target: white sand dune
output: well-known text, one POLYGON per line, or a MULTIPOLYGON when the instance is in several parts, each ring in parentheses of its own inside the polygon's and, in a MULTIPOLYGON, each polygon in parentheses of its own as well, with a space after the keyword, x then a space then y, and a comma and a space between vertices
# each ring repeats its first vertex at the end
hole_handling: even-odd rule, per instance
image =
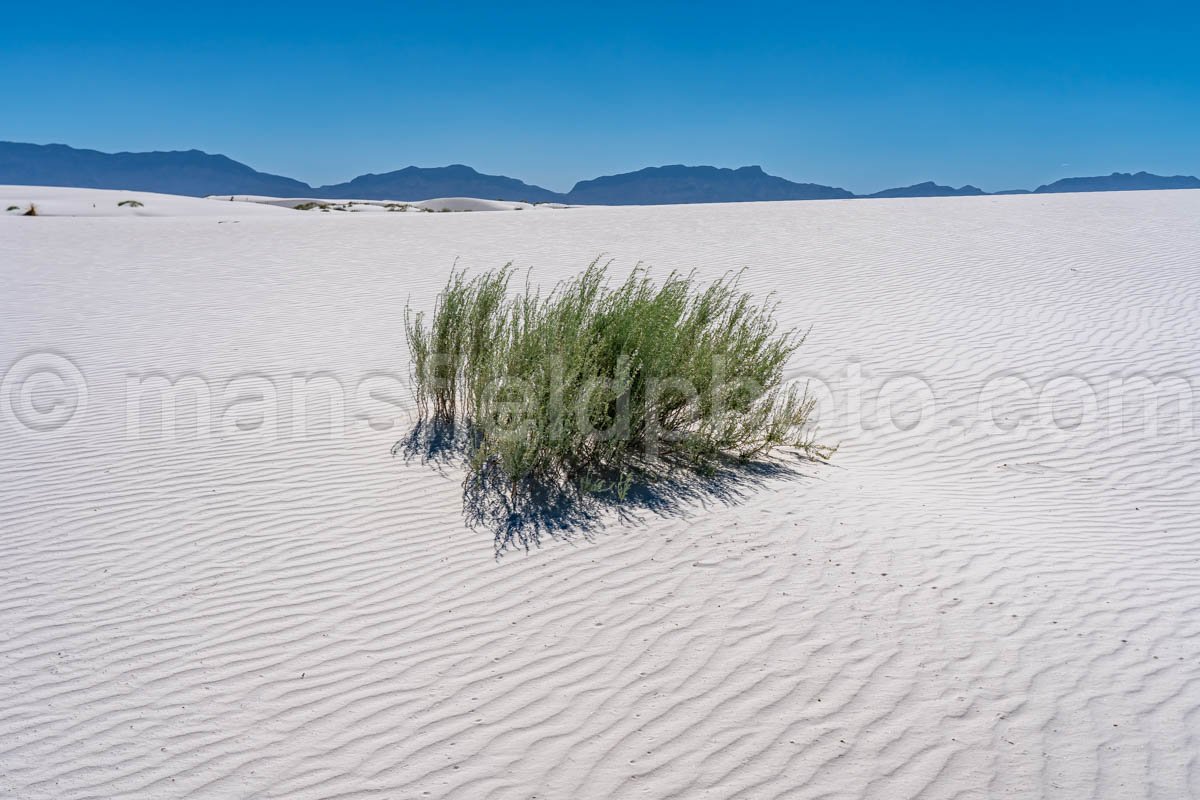
POLYGON ((419 201, 310 198, 282 198, 252 195, 226 195, 207 198, 217 200, 249 202, 295 209, 299 206, 311 211, 327 210, 332 211, 367 212, 389 211, 393 212, 452 211, 494 211, 562 209, 572 207, 561 203, 543 203, 535 204, 519 201, 492 200, 466 197, 453 197, 429 199, 419 201))
POLYGON ((151 216, 181 217, 210 216, 231 218, 246 216, 278 216, 282 210, 259 204, 206 198, 199 198, 139 191, 29 186, 0 185, 0 216, 21 216, 33 205, 38 216, 103 217, 144 217, 151 216))
POLYGON ((280 198, 250 195, 230 195, 201 198, 137 191, 29 186, 0 186, 0 209, 4 216, 23 216, 33 205, 37 216, 105 217, 120 216, 192 217, 199 216, 216 216, 230 219, 254 215, 276 215, 299 206, 309 211, 378 212, 412 212, 546 210, 569 208, 562 204, 549 203, 535 204, 461 197, 439 198, 413 202, 370 200, 335 200, 315 198, 280 198))
POLYGON ((1183 798, 1200 796, 1200 423, 1183 393, 1200 372, 1200 192, 1135 193, 584 209, 539 214, 308 215, 234 202, 240 225, 205 219, 0 219, 0 415, 0 796, 19 798, 861 798, 1183 798), (491 531, 464 524, 460 473, 390 455, 411 417, 388 402, 407 367, 400 317, 406 297, 429 304, 453 265, 487 269, 514 260, 543 284, 574 273, 599 253, 710 278, 744 266, 750 291, 777 291, 785 323, 813 327, 792 371, 824 381, 823 437, 843 443, 831 466, 748 479, 719 493, 643 509, 496 558, 491 531), (212 390, 210 435, 193 438, 194 404, 181 402, 173 439, 154 435, 154 414, 129 412, 130 387, 152 374, 204 378, 212 390), (345 389, 345 408, 314 398, 294 426, 297 375, 345 389), (1122 409, 1117 388, 1141 375, 1155 426, 1141 425, 1136 396, 1122 409))

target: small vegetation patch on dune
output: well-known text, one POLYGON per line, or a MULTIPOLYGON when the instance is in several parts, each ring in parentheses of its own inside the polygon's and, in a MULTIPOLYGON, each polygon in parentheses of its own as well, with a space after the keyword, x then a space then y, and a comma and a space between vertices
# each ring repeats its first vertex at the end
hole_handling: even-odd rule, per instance
POLYGON ((137 200, 131 200, 123 200, 118 203, 118 207, 123 207, 138 208, 145 207, 143 203, 137 200))
POLYGON ((659 285, 640 267, 621 283, 610 285, 606 265, 595 262, 577 277, 562 282, 545 296, 527 284, 522 292, 510 293, 511 267, 470 278, 455 271, 430 316, 406 307, 405 324, 414 371, 416 399, 422 418, 464 433, 471 475, 498 486, 514 500, 538 486, 628 485, 647 474, 661 474, 662 466, 707 470, 723 459, 753 459, 778 446, 791 446, 818 458, 831 453, 804 434, 815 403, 799 387, 783 385, 783 370, 804 339, 798 330, 781 331, 774 319, 775 303, 757 300, 739 289, 738 276, 728 276, 701 289, 691 276, 672 273, 659 285))

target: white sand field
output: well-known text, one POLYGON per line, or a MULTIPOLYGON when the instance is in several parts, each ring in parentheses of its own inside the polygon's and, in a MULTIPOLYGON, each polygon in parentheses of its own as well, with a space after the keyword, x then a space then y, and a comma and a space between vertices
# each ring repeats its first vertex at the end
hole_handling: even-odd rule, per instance
POLYGON ((1193 391, 1200 374, 1200 191, 575 209, 547 214, 311 214, 228 200, 214 217, 0 219, 0 798, 39 798, 1179 798, 1200 797, 1200 421, 1193 391), (625 271, 638 260, 711 278, 745 266, 748 290, 779 293, 783 321, 813 329, 791 372, 809 377, 822 400, 821 437, 842 444, 829 467, 780 459, 780 469, 543 535, 538 545, 496 552, 492 530, 465 522, 460 469, 427 465, 390 451, 409 429, 403 302, 431 303, 453 265, 484 269, 515 261, 543 285, 576 272, 604 251, 625 271), (176 414, 156 396, 155 377, 175 382, 176 414))
POLYGON ((290 209, 282 209, 259 203, 189 197, 141 191, 0 185, 0 217, 25 215, 32 205, 36 216, 99 217, 143 217, 147 216, 188 217, 200 216, 209 217, 280 216, 290 209))
POLYGON ((571 207, 560 203, 534 203, 461 197, 438 198, 415 201, 391 200, 357 200, 310 198, 282 198, 254 195, 225 195, 206 198, 210 200, 257 203, 295 209, 299 206, 311 211, 388 212, 409 212, 539 210, 561 209, 571 207))
POLYGON ((548 210, 568 208, 562 204, 550 203, 533 204, 520 202, 457 197, 431 199, 413 202, 370 200, 335 200, 315 198, 282 198, 248 195, 231 195, 200 198, 139 191, 0 185, 0 216, 23 216, 33 207, 35 216, 103 217, 122 216, 217 217, 233 219, 254 215, 279 215, 285 211, 295 211, 297 206, 309 212, 443 212, 533 210, 548 210))

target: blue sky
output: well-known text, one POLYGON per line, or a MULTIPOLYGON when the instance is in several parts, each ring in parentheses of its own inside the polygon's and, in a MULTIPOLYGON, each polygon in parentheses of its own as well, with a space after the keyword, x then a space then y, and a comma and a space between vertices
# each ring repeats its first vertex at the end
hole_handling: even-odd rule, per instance
POLYGON ((8 3, 0 20, 0 138, 110 150, 198 149, 225 154, 256 168, 320 184, 407 166, 463 163, 563 191, 580 179, 667 163, 762 166, 771 174, 865 191, 929 180, 997 189, 1034 186, 1065 176, 1144 170, 1168 174, 1200 172, 1200 4, 1050 3, 739 4, 735 3, 581 4, 334 2, 149 3, 8 3))

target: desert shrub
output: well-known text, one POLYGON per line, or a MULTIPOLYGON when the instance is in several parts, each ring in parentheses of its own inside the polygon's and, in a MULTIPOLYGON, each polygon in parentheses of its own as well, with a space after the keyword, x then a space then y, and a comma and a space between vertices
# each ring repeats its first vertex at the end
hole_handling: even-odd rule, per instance
POLYGON ((10 212, 20 210, 20 207, 16 205, 11 205, 6 208, 6 212, 10 212))
POLYGON ((140 208, 145 206, 142 202, 135 200, 126 200, 118 202, 118 207, 123 207, 140 208))
POLYGON ((31 202, 26 210, 23 214, 23 216, 38 216, 38 210, 36 204, 31 202))
POLYGON ((663 466, 706 469, 722 458, 754 459, 779 446, 792 446, 819 458, 831 453, 808 438, 803 430, 815 404, 800 388, 783 385, 783 369, 804 338, 797 330, 780 331, 773 317, 777 304, 757 301, 739 289, 739 275, 727 276, 702 289, 691 276, 672 273, 659 285, 640 267, 617 286, 607 281, 607 266, 596 261, 577 277, 562 282, 545 296, 529 285, 510 295, 511 266, 470 278, 455 270, 430 315, 406 307, 405 326, 414 371, 416 399, 421 418, 465 430, 470 471, 476 476, 499 477, 513 497, 534 485, 584 484, 599 479, 625 481, 663 466))
POLYGON ((328 204, 313 202, 305 202, 294 206, 294 210, 308 211, 313 209, 328 210, 328 204))

